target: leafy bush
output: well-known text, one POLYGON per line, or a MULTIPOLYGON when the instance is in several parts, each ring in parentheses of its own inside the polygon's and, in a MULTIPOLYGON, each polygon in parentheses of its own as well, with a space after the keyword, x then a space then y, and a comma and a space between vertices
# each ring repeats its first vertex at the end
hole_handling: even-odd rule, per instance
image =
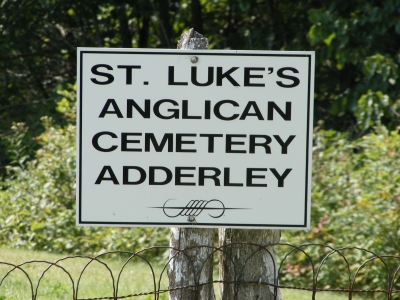
MULTIPOLYGON (((64 97, 57 105, 57 110, 61 111, 70 124, 63 127, 54 125, 51 118, 45 117, 41 119, 45 132, 35 138, 41 147, 35 152, 34 160, 27 160, 29 148, 26 139, 27 128, 23 123, 14 124, 13 128, 14 134, 8 137, 8 150, 13 160, 13 165, 7 167, 7 176, 0 191, 0 245, 30 249, 69 253, 96 253, 106 250, 128 249, 133 250, 147 247, 149 245, 167 245, 167 229, 153 228, 113 228, 79 227, 75 226, 75 150, 76 128, 70 123, 75 118, 73 100, 75 96, 65 92, 64 97)), ((395 131, 390 132, 384 127, 376 127, 375 132, 353 141, 349 140, 348 135, 334 131, 316 130, 314 137, 312 203, 312 229, 308 231, 287 231, 282 234, 291 244, 318 243, 330 245, 334 247, 355 246, 365 248, 380 254, 399 254, 400 244, 400 169, 398 165, 400 158, 400 134, 395 131)), ((348 285, 347 267, 339 255, 329 259, 328 263, 333 264, 338 272, 333 272, 327 268, 322 268, 318 278, 322 285, 343 284, 348 285)), ((363 287, 375 288, 376 282, 385 282, 387 274, 378 260, 368 265, 359 275, 356 282, 363 281, 363 287)), ((310 266, 303 255, 296 254, 294 258, 298 267, 291 269, 289 265, 284 280, 294 283, 304 283, 307 279, 299 275, 310 272, 310 266)), ((344 250, 348 254, 351 272, 358 266, 361 255, 359 250, 344 250)), ((318 262, 329 252, 329 248, 315 247, 312 251, 318 262)), ((154 256, 162 254, 154 252, 154 256)))
MULTIPOLYGON (((95 253, 106 250, 128 249, 133 250, 143 248, 150 244, 167 244, 167 233, 166 229, 150 228, 136 228, 132 229, 85 227, 76 227, 75 222, 75 149, 76 129, 74 125, 57 128, 49 117, 43 117, 42 122, 45 129, 44 133, 36 138, 41 146, 36 152, 35 159, 27 161, 23 142, 25 134, 28 130, 23 123, 14 124, 13 128, 14 134, 9 137, 9 149, 13 152, 14 166, 7 166, 7 176, 0 191, 0 244, 12 247, 70 253, 95 253)), ((64 99, 58 104, 58 108, 70 117, 74 116, 72 106, 64 99)))
MULTIPOLYGON (((399 255, 400 243, 400 169, 398 163, 400 159, 400 134, 396 131, 389 132, 385 127, 377 127, 374 132, 350 142, 346 134, 342 134, 334 131, 317 131, 314 136, 312 203, 312 218, 311 231, 295 232, 284 232, 284 238, 293 244, 316 243, 326 244, 336 247, 356 246, 367 249, 381 255, 386 254, 399 255)), ((378 259, 369 263, 357 278, 356 282, 363 281, 363 288, 376 288, 376 284, 380 283, 381 288, 386 281, 388 273, 384 270, 384 266, 378 259)), ((341 283, 344 288, 348 282, 346 264, 338 254, 328 260, 336 271, 332 273, 332 269, 322 268, 319 279, 326 284, 341 283)), ((351 273, 355 271, 356 266, 360 265, 361 251, 355 249, 342 251, 349 260, 351 273)), ((314 247, 314 255, 320 259, 331 250, 322 247, 314 247)), ((298 255, 297 259, 305 266, 309 265, 303 256, 298 255)), ((389 259, 389 273, 393 271, 392 266, 389 259)), ((364 258, 373 256, 364 252, 364 258)), ((294 278, 288 275, 287 279, 294 278)))

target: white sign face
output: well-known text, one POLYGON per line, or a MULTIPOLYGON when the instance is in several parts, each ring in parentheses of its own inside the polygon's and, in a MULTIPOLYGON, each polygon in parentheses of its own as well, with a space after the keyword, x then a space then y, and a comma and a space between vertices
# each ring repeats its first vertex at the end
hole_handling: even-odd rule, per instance
POLYGON ((314 52, 233 51, 78 48, 78 57, 77 224, 83 226, 158 226, 304 229, 309 227, 310 216, 311 157, 314 71, 314 52))

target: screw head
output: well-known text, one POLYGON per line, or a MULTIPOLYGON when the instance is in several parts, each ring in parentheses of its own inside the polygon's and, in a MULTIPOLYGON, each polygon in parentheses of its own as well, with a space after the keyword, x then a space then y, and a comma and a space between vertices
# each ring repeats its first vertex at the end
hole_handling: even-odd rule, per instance
POLYGON ((195 217, 193 216, 188 216, 188 217, 187 221, 190 222, 195 222, 195 217))
POLYGON ((196 63, 198 61, 198 57, 196 56, 192 56, 190 60, 192 63, 196 63))

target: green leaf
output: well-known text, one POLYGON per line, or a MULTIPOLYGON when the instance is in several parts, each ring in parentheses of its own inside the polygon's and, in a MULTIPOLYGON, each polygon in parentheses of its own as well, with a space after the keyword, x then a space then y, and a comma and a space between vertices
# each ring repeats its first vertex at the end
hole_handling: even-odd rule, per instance
POLYGON ((336 37, 336 32, 335 34, 334 32, 330 34, 327 38, 323 40, 325 44, 329 47, 331 44, 332 40, 336 37))
POLYGON ((395 29, 396 33, 400 34, 400 20, 397 20, 395 27, 395 29))

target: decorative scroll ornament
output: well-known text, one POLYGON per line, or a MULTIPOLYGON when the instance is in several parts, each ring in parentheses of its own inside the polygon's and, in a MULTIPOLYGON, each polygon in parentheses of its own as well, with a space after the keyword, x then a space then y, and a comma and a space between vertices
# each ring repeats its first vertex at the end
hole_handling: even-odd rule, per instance
POLYGON ((170 218, 175 218, 179 216, 196 217, 200 215, 204 210, 217 211, 217 214, 209 213, 208 215, 213 218, 219 218, 223 216, 226 210, 239 209, 249 209, 247 208, 226 208, 222 201, 217 199, 205 200, 190 200, 186 206, 167 206, 168 202, 177 199, 168 199, 162 207, 151 207, 156 208, 162 209, 165 215, 170 218), (167 212, 171 210, 180 212, 171 214, 173 213, 167 212), (214 206, 210 206, 210 204, 214 204, 214 206))

